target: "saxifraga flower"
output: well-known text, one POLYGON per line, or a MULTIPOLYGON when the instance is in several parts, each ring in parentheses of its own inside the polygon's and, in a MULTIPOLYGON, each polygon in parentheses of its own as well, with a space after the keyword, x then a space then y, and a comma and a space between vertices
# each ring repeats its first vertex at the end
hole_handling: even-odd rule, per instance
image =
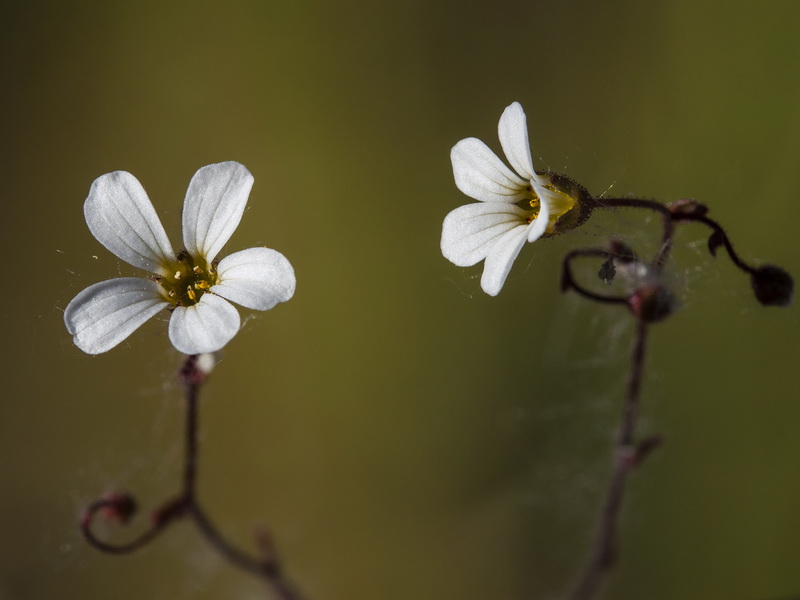
POLYGON ((451 155, 455 182, 460 191, 479 202, 465 205, 450 212, 444 220, 441 241, 443 256, 458 266, 472 266, 485 259, 481 288, 488 294, 494 296, 500 292, 513 263, 525 243, 567 231, 583 223, 591 211, 590 196, 584 188, 563 175, 534 171, 529 143, 525 114, 520 104, 516 102, 506 108, 499 121, 498 132, 501 145, 512 171, 481 141, 474 137, 461 140, 452 148, 451 155))
POLYGON ((129 277, 107 280, 84 289, 67 306, 64 317, 67 329, 80 349, 89 354, 103 353, 118 345, 146 321, 164 309, 170 310, 169 337, 176 349, 187 354, 214 352, 228 343, 240 328, 240 315, 229 300, 247 308, 264 311, 292 298, 296 284, 294 271, 288 260, 276 250, 258 247, 233 253, 217 262, 215 258, 239 225, 254 179, 243 165, 231 161, 206 166, 198 170, 191 180, 185 198, 182 216, 184 250, 175 253, 154 208, 139 181, 128 172, 117 171, 103 175, 94 181, 84 205, 84 214, 88 227, 96 239, 117 257, 152 274, 149 278, 129 277))

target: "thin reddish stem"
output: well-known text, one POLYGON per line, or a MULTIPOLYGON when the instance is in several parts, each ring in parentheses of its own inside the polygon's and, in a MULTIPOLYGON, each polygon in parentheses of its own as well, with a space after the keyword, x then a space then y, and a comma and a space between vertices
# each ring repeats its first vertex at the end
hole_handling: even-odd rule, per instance
POLYGON ((199 390, 207 375, 197 365, 197 356, 188 356, 180 372, 185 389, 186 400, 185 452, 182 480, 182 491, 179 495, 166 502, 154 513, 152 526, 132 542, 124 544, 111 544, 96 537, 91 528, 95 516, 101 512, 108 512, 112 518, 125 523, 133 513, 136 503, 130 495, 113 494, 92 502, 81 517, 80 526, 83 535, 92 546, 104 552, 114 554, 126 554, 138 550, 151 542, 171 523, 179 518, 188 517, 195 525, 211 546, 230 563, 265 580, 276 598, 283 600, 301 600, 300 596, 283 576, 277 557, 273 549, 261 559, 251 557, 227 541, 200 506, 197 498, 199 407, 199 390))
POLYGON ((633 444, 638 419, 648 326, 643 320, 637 318, 637 324, 626 397, 623 407, 620 426, 615 446, 615 456, 612 475, 601 514, 596 539, 589 562, 580 581, 571 596, 571 600, 590 600, 598 595, 608 572, 616 562, 618 547, 617 542, 620 517, 628 476, 637 462, 637 451, 633 444))

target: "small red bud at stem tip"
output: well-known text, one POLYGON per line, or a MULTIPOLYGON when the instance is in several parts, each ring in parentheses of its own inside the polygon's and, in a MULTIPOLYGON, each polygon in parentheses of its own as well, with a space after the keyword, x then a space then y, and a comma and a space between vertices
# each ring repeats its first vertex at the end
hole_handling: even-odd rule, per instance
MULTIPOLYGON (((123 524, 127 523, 133 516, 136 512, 137 508, 136 502, 132 496, 124 492, 110 492, 103 497, 103 505, 100 512, 103 517, 108 520, 123 524)), ((84 519, 89 517, 85 514, 84 519)))
POLYGON ((650 323, 661 321, 669 316, 674 310, 675 304, 675 300, 673 296, 667 289, 660 285, 646 285, 636 290, 628 299, 628 305, 633 314, 643 321, 650 323))

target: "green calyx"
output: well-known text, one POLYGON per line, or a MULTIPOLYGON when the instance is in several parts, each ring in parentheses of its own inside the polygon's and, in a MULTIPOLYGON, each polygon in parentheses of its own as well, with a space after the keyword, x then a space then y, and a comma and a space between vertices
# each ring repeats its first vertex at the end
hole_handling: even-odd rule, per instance
POLYGON ((588 219, 595 203, 588 191, 582 186, 566 176, 550 172, 539 174, 550 183, 545 187, 555 194, 558 201, 551 211, 549 225, 543 237, 549 237, 568 232, 580 226, 588 219))

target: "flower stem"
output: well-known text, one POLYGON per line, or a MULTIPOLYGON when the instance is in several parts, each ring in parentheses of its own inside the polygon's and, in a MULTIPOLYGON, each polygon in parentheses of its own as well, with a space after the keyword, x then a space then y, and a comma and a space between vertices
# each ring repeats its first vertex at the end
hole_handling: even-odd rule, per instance
POLYGON ((749 274, 751 274, 757 270, 741 259, 735 251, 728 235, 720 224, 704 215, 696 216, 678 214, 674 218, 681 222, 698 222, 703 224, 713 230, 715 235, 719 241, 725 248, 731 260, 737 268, 749 274))
MULTIPOLYGON (((188 376, 183 373, 186 386, 187 417, 186 430, 186 457, 183 476, 184 484, 183 496, 185 500, 187 514, 212 547, 230 563, 257 576, 264 577, 280 600, 299 600, 300 597, 283 577, 277 558, 273 555, 259 559, 248 556, 226 540, 200 506, 197 498, 196 489, 198 445, 197 439, 198 431, 198 404, 199 388, 204 378, 188 376)), ((187 358, 187 365, 194 357, 187 358)))
POLYGON ((136 506, 132 495, 118 493, 110 494, 92 502, 81 517, 80 528, 88 543, 99 550, 113 554, 125 554, 135 551, 151 542, 171 523, 181 517, 187 517, 192 521, 211 546, 226 560, 239 568, 264 579, 275 597, 281 600, 301 600, 301 596, 286 579, 283 574, 273 546, 262 541, 262 558, 254 558, 241 551, 226 540, 200 506, 197 496, 198 454, 199 390, 207 375, 198 367, 196 355, 188 356, 179 372, 184 383, 186 398, 185 451, 181 493, 163 504, 153 515, 151 527, 131 542, 124 544, 114 544, 101 540, 95 536, 91 528, 95 516, 99 513, 125 524, 133 514, 136 506))
POLYGON ((599 520, 597 535, 591 555, 582 577, 571 596, 571 600, 591 600, 598 595, 609 571, 615 564, 618 552, 618 532, 621 510, 628 477, 631 471, 644 456, 645 450, 649 451, 654 446, 656 438, 644 444, 638 449, 633 445, 638 419, 642 377, 644 366, 648 324, 642 319, 637 319, 635 337, 626 396, 622 411, 621 422, 616 441, 613 470, 605 501, 599 520))
MULTIPOLYGON (((186 409, 185 442, 185 458, 183 474, 183 497, 188 499, 195 497, 197 474, 198 440, 197 441, 198 421, 198 402, 200 382, 192 382, 186 384, 186 409)), ((193 358, 188 357, 187 362, 193 358)))
POLYGON ((572 289, 587 299, 602 303, 626 303, 636 319, 636 329, 626 394, 614 448, 614 462, 603 508, 598 518, 596 538, 584 571, 571 595, 570 600, 592 600, 600 594, 604 583, 618 556, 618 531, 623 502, 629 475, 662 441, 659 435, 635 442, 649 323, 665 319, 673 310, 672 294, 657 280, 671 252, 676 223, 699 222, 710 228, 713 232, 708 241, 709 252, 715 256, 718 248, 723 245, 734 265, 751 276, 751 284, 759 302, 768 306, 786 306, 791 302, 794 286, 792 277, 784 270, 773 265, 766 265, 756 268, 749 265, 738 256, 726 232, 720 224, 706 216, 707 207, 691 199, 683 199, 666 206, 654 201, 640 198, 595 198, 595 208, 626 207, 653 210, 661 215, 663 222, 661 247, 651 262, 646 263, 648 271, 656 276, 654 281, 641 285, 628 297, 618 297, 595 293, 579 284, 573 277, 570 264, 577 256, 606 258, 610 267, 603 266, 598 274, 604 281, 614 276, 613 261, 638 260, 630 249, 618 242, 610 244, 609 250, 593 248, 573 250, 566 255, 562 264, 561 289, 565 291, 572 289))
POLYGON ((628 304, 628 296, 614 296, 603 294, 598 294, 579 284, 572 274, 571 265, 572 260, 578 257, 590 257, 613 258, 618 256, 613 252, 595 248, 589 248, 587 249, 576 249, 571 251, 566 254, 562 261, 561 290, 565 291, 572 289, 584 297, 588 299, 602 303, 613 304, 628 304))
POLYGON ((638 198, 600 198, 595 199, 598 207, 611 208, 611 207, 634 208, 641 208, 655 211, 662 216, 663 229, 661 246, 653 262, 653 268, 658 273, 664 266, 669 256, 673 242, 674 232, 673 215, 667 207, 660 203, 653 200, 638 198))

